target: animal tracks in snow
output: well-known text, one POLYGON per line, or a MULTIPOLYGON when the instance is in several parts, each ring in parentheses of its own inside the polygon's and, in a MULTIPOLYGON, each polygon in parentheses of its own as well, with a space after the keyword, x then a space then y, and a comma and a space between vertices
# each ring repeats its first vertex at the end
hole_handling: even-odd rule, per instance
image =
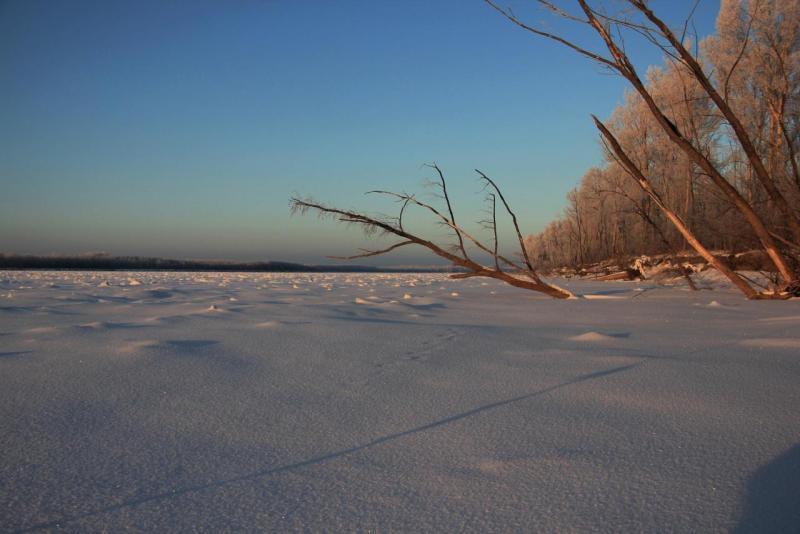
POLYGON ((409 350, 405 351, 398 357, 387 362, 381 362, 374 365, 377 367, 388 367, 409 362, 421 362, 429 360, 433 355, 442 350, 448 345, 456 340, 463 332, 454 328, 447 328, 442 331, 436 333, 432 336, 422 340, 414 350, 409 350))

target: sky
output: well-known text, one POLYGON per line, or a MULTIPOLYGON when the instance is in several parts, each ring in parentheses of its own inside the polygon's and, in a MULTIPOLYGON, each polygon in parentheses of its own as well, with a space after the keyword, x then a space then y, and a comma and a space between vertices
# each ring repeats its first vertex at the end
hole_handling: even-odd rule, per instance
MULTIPOLYGON (((603 159, 589 114, 607 117, 623 97, 624 81, 562 47, 515 28, 480 0, 337 1, 287 0, 97 0, 0 0, 0 253, 75 254, 90 252, 182 258, 292 261, 327 264, 326 256, 350 254, 359 247, 380 246, 392 242, 368 240, 355 228, 289 213, 289 198, 296 194, 367 212, 390 212, 397 207, 363 192, 378 189, 424 193, 423 182, 433 176, 423 164, 436 161, 445 171, 459 221, 483 219, 483 197, 473 169, 483 170, 500 184, 517 213, 524 233, 536 233, 565 208, 564 196, 589 168, 603 159)), ((588 45, 595 43, 584 30, 549 18, 530 2, 514 2, 516 15, 588 45)), ((653 0, 652 7, 675 24, 691 10, 695 0, 653 0)), ((693 19, 699 35, 712 33, 718 0, 700 0, 693 19)), ((427 252, 407 247, 372 264, 434 264, 427 252)), ((632 41, 633 56, 640 67, 661 62, 658 52, 632 41)), ((419 231, 445 240, 446 233, 412 212, 419 231)), ((500 235, 506 247, 514 243, 505 222, 500 235)))

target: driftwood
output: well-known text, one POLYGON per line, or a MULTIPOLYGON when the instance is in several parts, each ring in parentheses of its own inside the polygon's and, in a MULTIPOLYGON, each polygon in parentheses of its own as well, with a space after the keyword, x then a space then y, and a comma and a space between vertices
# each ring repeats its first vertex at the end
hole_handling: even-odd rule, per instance
POLYGON ((639 273, 631 269, 616 272, 595 277, 594 280, 601 281, 635 280, 640 277, 639 273))
POLYGON ((485 188, 490 191, 489 195, 491 219, 482 222, 485 228, 492 232, 493 241, 490 247, 457 224, 442 170, 435 163, 428 166, 436 172, 438 179, 434 183, 439 189, 447 211, 441 210, 411 194, 379 190, 368 192, 393 198, 401 205, 398 216, 393 218, 371 216, 357 211, 340 209, 313 200, 295 197, 291 199, 292 212, 304 213, 311 211, 338 221, 358 225, 367 233, 379 233, 398 237, 402 240, 380 250, 362 249, 359 254, 333 258, 347 260, 382 255, 404 246, 415 245, 423 246, 433 253, 465 271, 451 275, 452 278, 486 277, 500 280, 515 287, 536 291, 557 298, 569 298, 573 296, 569 291, 543 281, 533 266, 526 249, 516 215, 510 207, 496 183, 485 174, 476 169, 485 188), (413 207, 427 211, 442 225, 450 229, 456 241, 449 246, 443 246, 409 232, 403 225, 403 218, 408 209, 413 207), (497 218, 496 209, 497 199, 513 222, 522 261, 513 260, 498 252, 497 218), (472 257, 468 245, 493 259, 493 266, 482 265, 472 257))

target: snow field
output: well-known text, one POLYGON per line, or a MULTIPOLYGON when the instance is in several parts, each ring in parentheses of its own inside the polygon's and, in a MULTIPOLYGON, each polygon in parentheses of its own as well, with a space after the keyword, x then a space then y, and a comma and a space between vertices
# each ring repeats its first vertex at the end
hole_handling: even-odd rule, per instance
POLYGON ((438 274, 320 274, 57 272, 0 272, 0 529, 137 530, 239 530, 568 531, 753 532, 797 530, 800 492, 800 302, 748 302, 729 289, 694 292, 642 282, 597 283, 560 280, 556 283, 588 298, 558 301, 482 279, 454 280, 438 274))

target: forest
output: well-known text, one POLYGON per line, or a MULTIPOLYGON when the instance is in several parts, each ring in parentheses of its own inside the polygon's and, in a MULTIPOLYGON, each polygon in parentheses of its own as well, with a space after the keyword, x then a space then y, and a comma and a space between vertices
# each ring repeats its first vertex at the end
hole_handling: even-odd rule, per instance
MULTIPOLYGON (((700 152, 758 215, 796 272, 798 245, 792 226, 800 212, 800 175, 797 158, 800 141, 800 92, 797 84, 800 73, 800 4, 795 1, 722 1, 714 34, 696 43, 687 43, 718 93, 740 121, 772 183, 765 183, 755 167, 758 162, 748 155, 731 123, 673 47, 665 50, 665 64, 649 68, 644 79, 645 88, 671 124, 700 152)), ((579 267, 610 259, 625 260, 639 255, 676 254, 692 248, 658 203, 632 177, 603 137, 604 159, 584 174, 578 186, 567 193, 567 205, 561 217, 549 223, 542 232, 526 237, 526 248, 536 264, 542 268, 579 267)), ((708 249, 730 253, 761 248, 758 237, 729 193, 723 192, 710 173, 668 135, 640 92, 631 88, 605 124, 623 150, 645 176, 662 202, 678 215, 700 242, 708 249)))

